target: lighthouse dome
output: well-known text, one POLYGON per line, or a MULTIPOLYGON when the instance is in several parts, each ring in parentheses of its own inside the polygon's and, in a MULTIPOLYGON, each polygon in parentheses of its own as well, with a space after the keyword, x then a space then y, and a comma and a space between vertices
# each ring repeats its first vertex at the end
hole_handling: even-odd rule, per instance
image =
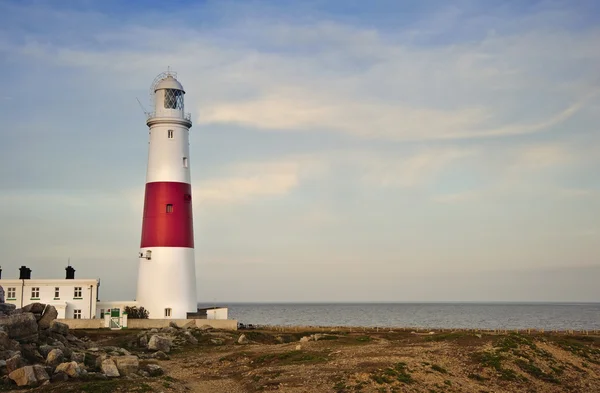
POLYGON ((168 75, 163 79, 155 85, 154 89, 155 93, 157 90, 168 89, 179 90, 185 92, 182 85, 171 75, 168 75))

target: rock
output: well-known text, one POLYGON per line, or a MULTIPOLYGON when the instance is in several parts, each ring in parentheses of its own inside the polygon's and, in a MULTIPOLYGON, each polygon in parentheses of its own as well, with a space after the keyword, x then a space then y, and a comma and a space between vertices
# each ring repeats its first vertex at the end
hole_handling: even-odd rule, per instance
POLYGON ((118 351, 121 354, 119 355, 130 356, 131 354, 131 353, 125 349, 123 348, 119 348, 118 351))
POLYGON ((27 313, 42 314, 46 305, 38 302, 30 304, 29 304, 23 307, 22 308, 23 312, 27 313))
POLYGON ((18 369, 22 368, 26 366, 26 363, 22 357, 20 353, 19 353, 6 360, 6 366, 8 373, 10 373, 18 369))
POLYGON ((148 343, 148 350, 161 351, 166 353, 170 352, 171 342, 171 340, 165 337, 160 336, 156 335, 153 335, 150 339, 148 343))
POLYGON ((153 327, 150 331, 150 333, 154 334, 157 333, 158 333, 158 329, 154 328, 153 327))
POLYGON ((86 379, 93 380, 106 380, 107 378, 108 377, 104 374, 99 372, 88 372, 86 378, 86 379))
POLYGON ((183 334, 184 339, 185 337, 186 342, 193 345, 197 345, 198 343, 198 339, 192 335, 193 334, 188 331, 184 331, 183 334))
POLYGON ((173 321, 172 320, 169 324, 170 327, 177 329, 179 329, 179 326, 173 321))
POLYGON ((81 352, 73 352, 70 357, 72 361, 74 361, 78 363, 85 363, 85 353, 81 352))
POLYGON ((35 342, 38 338, 38 331, 36 319, 32 313, 23 313, 21 314, 16 314, 7 316, 0 318, 0 325, 7 334, 9 338, 14 339, 20 342, 35 342))
POLYGON ((151 355, 151 358, 162 360, 168 360, 169 358, 169 356, 165 353, 161 351, 157 351, 151 355))
POLYGON ((137 372, 139 368, 139 359, 135 356, 122 356, 114 359, 114 361, 118 370, 121 375, 125 376, 133 374, 137 372))
POLYGON ((8 303, 0 303, 0 314, 6 315, 10 315, 12 313, 16 310, 16 305, 8 303))
POLYGON ((59 349, 52 349, 48 354, 46 360, 46 364, 51 367, 55 367, 64 362, 64 355, 62 351, 59 349))
POLYGON ((39 346, 38 349, 39 353, 44 357, 47 358, 48 355, 52 350, 57 348, 57 346, 52 346, 44 344, 44 345, 39 346))
POLYGON ((301 351, 302 347, 299 343, 297 346, 296 344, 295 350, 299 351, 300 349, 301 351))
POLYGON ((145 366, 145 370, 148 372, 149 376, 156 377, 164 374, 164 370, 158 365, 154 364, 148 364, 145 366))
POLYGON ((28 362, 32 364, 45 362, 45 358, 39 352, 35 343, 29 343, 25 344, 22 344, 20 351, 24 359, 28 362))
POLYGON ((105 354, 99 354, 95 359, 95 365, 97 369, 101 369, 102 365, 102 362, 107 359, 108 359, 108 356, 105 354))
POLYGON ((212 330, 213 328, 212 326, 208 325, 202 325, 199 329, 203 331, 212 330))
POLYGON ((115 363, 112 359, 104 359, 101 364, 101 371, 108 377, 119 377, 120 375, 119 371, 115 363))
POLYGON ((314 341, 317 341, 323 337, 323 335, 318 333, 316 334, 314 334, 311 336, 314 341))
POLYGON ((299 341, 302 343, 305 343, 310 341, 310 337, 306 336, 302 337, 299 341))
POLYGON ((190 320, 189 322, 185 323, 182 327, 182 328, 187 329, 193 328, 197 325, 196 324, 195 320, 190 320))
POLYGON ((139 342, 140 347, 144 347, 144 348, 148 346, 148 339, 146 335, 140 337, 139 342))
POLYGON ((249 342, 249 341, 245 335, 246 334, 241 334, 237 341, 239 345, 240 344, 248 344, 249 342))
POLYGON ((62 363, 57 366, 54 373, 63 372, 72 378, 76 378, 80 376, 81 372, 81 368, 80 367, 76 362, 72 361, 73 362, 68 362, 62 363))
POLYGON ((54 373, 51 378, 51 381, 54 382, 63 382, 68 380, 69 378, 67 374, 63 372, 57 372, 59 373, 54 373))
POLYGON ((9 378, 15 382, 19 386, 36 386, 41 384, 49 380, 49 376, 43 366, 37 365, 32 366, 26 366, 13 371, 9 374, 9 378))
POLYGON ((38 322, 38 327, 40 330, 47 329, 50 327, 50 323, 54 320, 56 320, 58 313, 55 307, 51 305, 47 305, 44 311, 44 312, 38 322))
POLYGON ((223 340, 219 339, 210 339, 210 342, 215 345, 221 345, 223 344, 223 340))
POLYGON ((50 322, 49 327, 51 331, 52 332, 60 334, 58 335, 67 336, 69 333, 69 329, 68 325, 58 321, 54 320, 50 322))
POLYGON ((18 344, 17 342, 11 339, 5 331, 0 331, 0 348, 1 350, 5 350, 9 349, 10 350, 15 348, 19 345, 18 344))

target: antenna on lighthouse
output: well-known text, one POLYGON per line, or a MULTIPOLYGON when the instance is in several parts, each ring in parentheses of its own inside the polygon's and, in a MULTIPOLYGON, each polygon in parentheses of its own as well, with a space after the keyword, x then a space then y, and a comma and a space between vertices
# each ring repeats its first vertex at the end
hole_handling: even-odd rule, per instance
POLYGON ((150 114, 151 113, 147 111, 139 99, 136 96, 136 99, 141 108, 143 112, 146 116, 147 118, 150 114))

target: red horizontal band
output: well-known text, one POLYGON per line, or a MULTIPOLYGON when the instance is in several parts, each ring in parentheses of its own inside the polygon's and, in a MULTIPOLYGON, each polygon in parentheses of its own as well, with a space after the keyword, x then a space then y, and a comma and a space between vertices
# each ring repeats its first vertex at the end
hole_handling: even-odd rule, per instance
POLYGON ((176 182, 152 182, 146 184, 141 243, 141 248, 152 247, 194 247, 192 203, 191 198, 191 184, 176 182))

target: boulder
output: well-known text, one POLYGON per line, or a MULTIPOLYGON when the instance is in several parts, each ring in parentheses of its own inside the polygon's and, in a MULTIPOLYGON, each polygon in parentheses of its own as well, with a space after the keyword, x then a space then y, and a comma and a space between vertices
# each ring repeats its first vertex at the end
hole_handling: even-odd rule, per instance
POLYGON ((148 346, 148 340, 147 336, 144 335, 140 337, 139 342, 140 347, 144 347, 144 348, 148 346))
POLYGON ((18 345, 18 343, 10 338, 6 332, 0 330, 0 350, 10 350, 15 349, 18 345))
POLYGON ((45 357, 42 356, 38 350, 37 345, 34 343, 21 344, 20 351, 24 359, 30 363, 30 364, 41 363, 45 362, 45 357))
POLYGON ((58 313, 55 307, 51 305, 47 305, 43 313, 41 318, 38 321, 38 327, 40 330, 44 330, 49 328, 50 327, 50 323, 57 318, 58 314, 58 313))
POLYGON ((7 303, 0 303, 0 315, 9 315, 15 311, 16 309, 16 305, 7 303))
POLYGON ((37 302, 35 303, 29 304, 23 307, 22 308, 23 312, 27 313, 42 314, 46 306, 47 305, 37 302))
POLYGON ((187 329, 193 328, 197 325, 196 324, 195 320, 190 320, 182 326, 182 328, 187 329))
POLYGON ((36 320, 33 314, 29 313, 23 313, 21 314, 16 314, 3 317, 0 318, 0 327, 8 334, 9 338, 14 339, 20 342, 35 342, 38 338, 38 329, 36 320))
POLYGON ((173 321, 172 320, 169 324, 169 327, 176 328, 174 329, 179 329, 179 326, 173 321))
POLYGON ((50 322, 49 327, 52 333, 53 332, 63 336, 67 336, 69 332, 69 328, 68 325, 63 323, 56 320, 54 320, 50 322))
POLYGON ((162 360, 168 360, 169 358, 169 356, 165 353, 161 351, 157 351, 151 355, 151 358, 162 360))
POLYGON ((51 378, 51 381, 54 382, 64 382, 68 380, 69 378, 67 374, 63 372, 57 372, 59 373, 54 373, 51 378))
POLYGON ((305 343, 310 341, 310 337, 306 336, 302 337, 299 341, 302 343, 305 343))
POLYGON ((248 344, 249 342, 249 341, 245 335, 246 334, 242 334, 238 339, 238 344, 248 344))
POLYGON ((78 363, 85 363, 85 353, 81 352, 72 352, 71 357, 70 357, 72 361, 74 361, 78 363))
POLYGON ((6 366, 8 373, 10 373, 18 369, 22 368, 26 366, 26 361, 22 358, 21 354, 17 354, 13 356, 6 360, 6 366))
POLYGON ((49 380, 49 376, 43 366, 37 365, 32 366, 26 366, 13 371, 9 374, 9 378, 15 382, 19 386, 36 386, 41 384, 49 380))
POLYGON ((59 349, 52 349, 48 354, 46 358, 46 364, 51 367, 53 368, 57 366, 62 363, 63 363, 64 359, 64 355, 62 351, 59 349))
POLYGON ((150 376, 154 377, 159 376, 164 374, 164 370, 158 365, 154 364, 147 364, 144 368, 144 369, 149 375, 150 376))
POLYGON ((76 362, 72 361, 73 362, 68 362, 62 363, 57 366, 55 370, 55 373, 62 372, 66 374, 70 377, 72 378, 76 378, 80 376, 81 372, 82 371, 80 367, 76 362))
POLYGON ((161 351, 166 353, 170 352, 171 342, 171 340, 165 337, 160 336, 156 335, 153 335, 150 339, 148 343, 148 349, 150 350, 157 351, 161 351))
POLYGON ((129 375, 134 374, 138 371, 139 367, 139 359, 135 356, 121 356, 114 359, 114 361, 118 370, 121 375, 125 376, 129 375))
POLYGON ((115 363, 112 359, 104 359, 101 364, 101 371, 108 377, 119 377, 120 375, 119 371, 115 363))
POLYGON ((192 335, 192 333, 188 331, 184 331, 182 335, 185 339, 187 343, 194 345, 197 345, 198 343, 198 339, 192 335))

